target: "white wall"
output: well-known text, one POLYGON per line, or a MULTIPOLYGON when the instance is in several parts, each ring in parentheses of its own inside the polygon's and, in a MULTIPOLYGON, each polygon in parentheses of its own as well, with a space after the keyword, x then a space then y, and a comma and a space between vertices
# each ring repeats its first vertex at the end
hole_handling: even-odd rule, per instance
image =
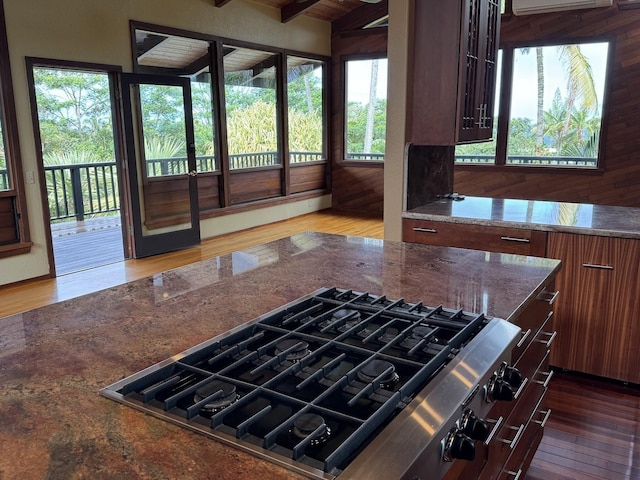
MULTIPOLYGON (((118 65, 126 72, 132 71, 132 59, 129 21, 134 20, 277 47, 330 56, 330 24, 303 16, 284 24, 280 23, 279 10, 243 0, 234 0, 221 8, 216 8, 210 0, 4 0, 4 6, 17 113, 17 119, 24 172, 38 172, 26 76, 25 57, 36 57, 118 65)), ((31 253, 0 260, 0 285, 47 275, 49 270, 45 241, 45 228, 40 191, 40 179, 34 184, 25 184, 31 239, 34 243, 31 253)), ((326 197, 317 202, 301 201, 300 205, 268 210, 268 215, 263 211, 249 212, 202 222, 203 237, 235 230, 286 218, 329 206, 330 200, 326 197)))
POLYGON ((415 0, 402 1, 389 1, 388 61, 389 65, 386 142, 384 176, 384 238, 389 240, 400 241, 402 230, 401 216, 403 209, 404 187, 404 166, 405 148, 407 140, 407 90, 409 63, 411 47, 409 39, 413 37, 412 30, 413 17, 412 13, 415 0))

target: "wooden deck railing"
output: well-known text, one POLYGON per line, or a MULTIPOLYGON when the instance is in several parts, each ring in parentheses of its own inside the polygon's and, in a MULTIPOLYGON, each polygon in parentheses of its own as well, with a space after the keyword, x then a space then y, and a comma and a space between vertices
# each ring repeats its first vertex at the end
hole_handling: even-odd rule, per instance
MULTIPOLYGON (((120 205, 115 162, 96 163, 45 167, 49 197, 51 221, 72 218, 80 221, 89 215, 93 216, 119 211, 120 205)), ((598 159, 592 158, 525 156, 509 156, 509 164, 529 165, 595 167, 598 159)), ((239 169, 278 165, 278 152, 261 152, 229 155, 231 169, 239 169)), ((153 159, 148 161, 150 176, 178 175, 187 173, 187 165, 186 158, 176 158, 153 159)), ((324 155, 319 152, 290 152, 290 164, 301 164, 306 162, 324 160, 324 155)), ((495 162, 493 155, 456 155, 456 162, 463 163, 488 164, 495 162)), ((198 171, 204 172, 218 170, 216 156, 198 156, 198 171)), ((384 160, 384 154, 351 153, 348 159, 361 160, 384 160)), ((9 178, 7 170, 0 170, 0 189, 9 189, 9 178)))
MULTIPOLYGON (((561 157, 539 156, 513 155, 509 155, 507 159, 507 164, 512 165, 552 166, 587 167, 595 168, 597 165, 597 158, 589 157, 561 157)), ((457 163, 466 164, 493 164, 495 161, 495 155, 456 155, 455 159, 457 163)))

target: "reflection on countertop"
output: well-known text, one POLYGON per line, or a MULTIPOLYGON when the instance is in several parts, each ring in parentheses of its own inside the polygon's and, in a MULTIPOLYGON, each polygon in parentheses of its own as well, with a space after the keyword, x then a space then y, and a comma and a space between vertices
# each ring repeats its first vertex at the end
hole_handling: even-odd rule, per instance
POLYGON ((515 227, 539 230, 623 237, 628 238, 640 238, 640 208, 533 200, 503 199, 484 197, 466 197, 462 200, 441 199, 403 213, 404 218, 444 221, 450 222, 515 227))

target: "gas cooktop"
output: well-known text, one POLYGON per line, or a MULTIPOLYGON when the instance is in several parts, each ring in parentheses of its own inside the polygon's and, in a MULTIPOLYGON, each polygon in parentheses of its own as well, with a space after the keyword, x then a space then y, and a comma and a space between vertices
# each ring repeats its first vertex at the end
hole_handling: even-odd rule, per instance
MULTIPOLYGON (((441 380, 441 371, 492 322, 507 322, 459 310, 389 299, 383 296, 336 288, 323 288, 111 385, 100 391, 103 395, 163 419, 241 448, 313 478, 335 478, 412 402, 422 402, 418 395, 427 385, 441 380)), ((469 386, 452 390, 450 402, 469 403, 469 386)), ((509 343, 515 338, 518 328, 513 326, 509 343)))

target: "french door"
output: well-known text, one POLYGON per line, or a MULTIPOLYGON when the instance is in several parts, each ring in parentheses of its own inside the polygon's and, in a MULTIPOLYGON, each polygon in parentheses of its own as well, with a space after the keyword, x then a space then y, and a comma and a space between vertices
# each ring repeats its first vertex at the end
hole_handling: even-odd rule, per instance
POLYGON ((123 74, 121 83, 128 176, 131 199, 131 216, 133 232, 133 255, 138 258, 180 249, 199 244, 200 234, 197 186, 197 174, 190 83, 189 78, 138 74, 123 74))

